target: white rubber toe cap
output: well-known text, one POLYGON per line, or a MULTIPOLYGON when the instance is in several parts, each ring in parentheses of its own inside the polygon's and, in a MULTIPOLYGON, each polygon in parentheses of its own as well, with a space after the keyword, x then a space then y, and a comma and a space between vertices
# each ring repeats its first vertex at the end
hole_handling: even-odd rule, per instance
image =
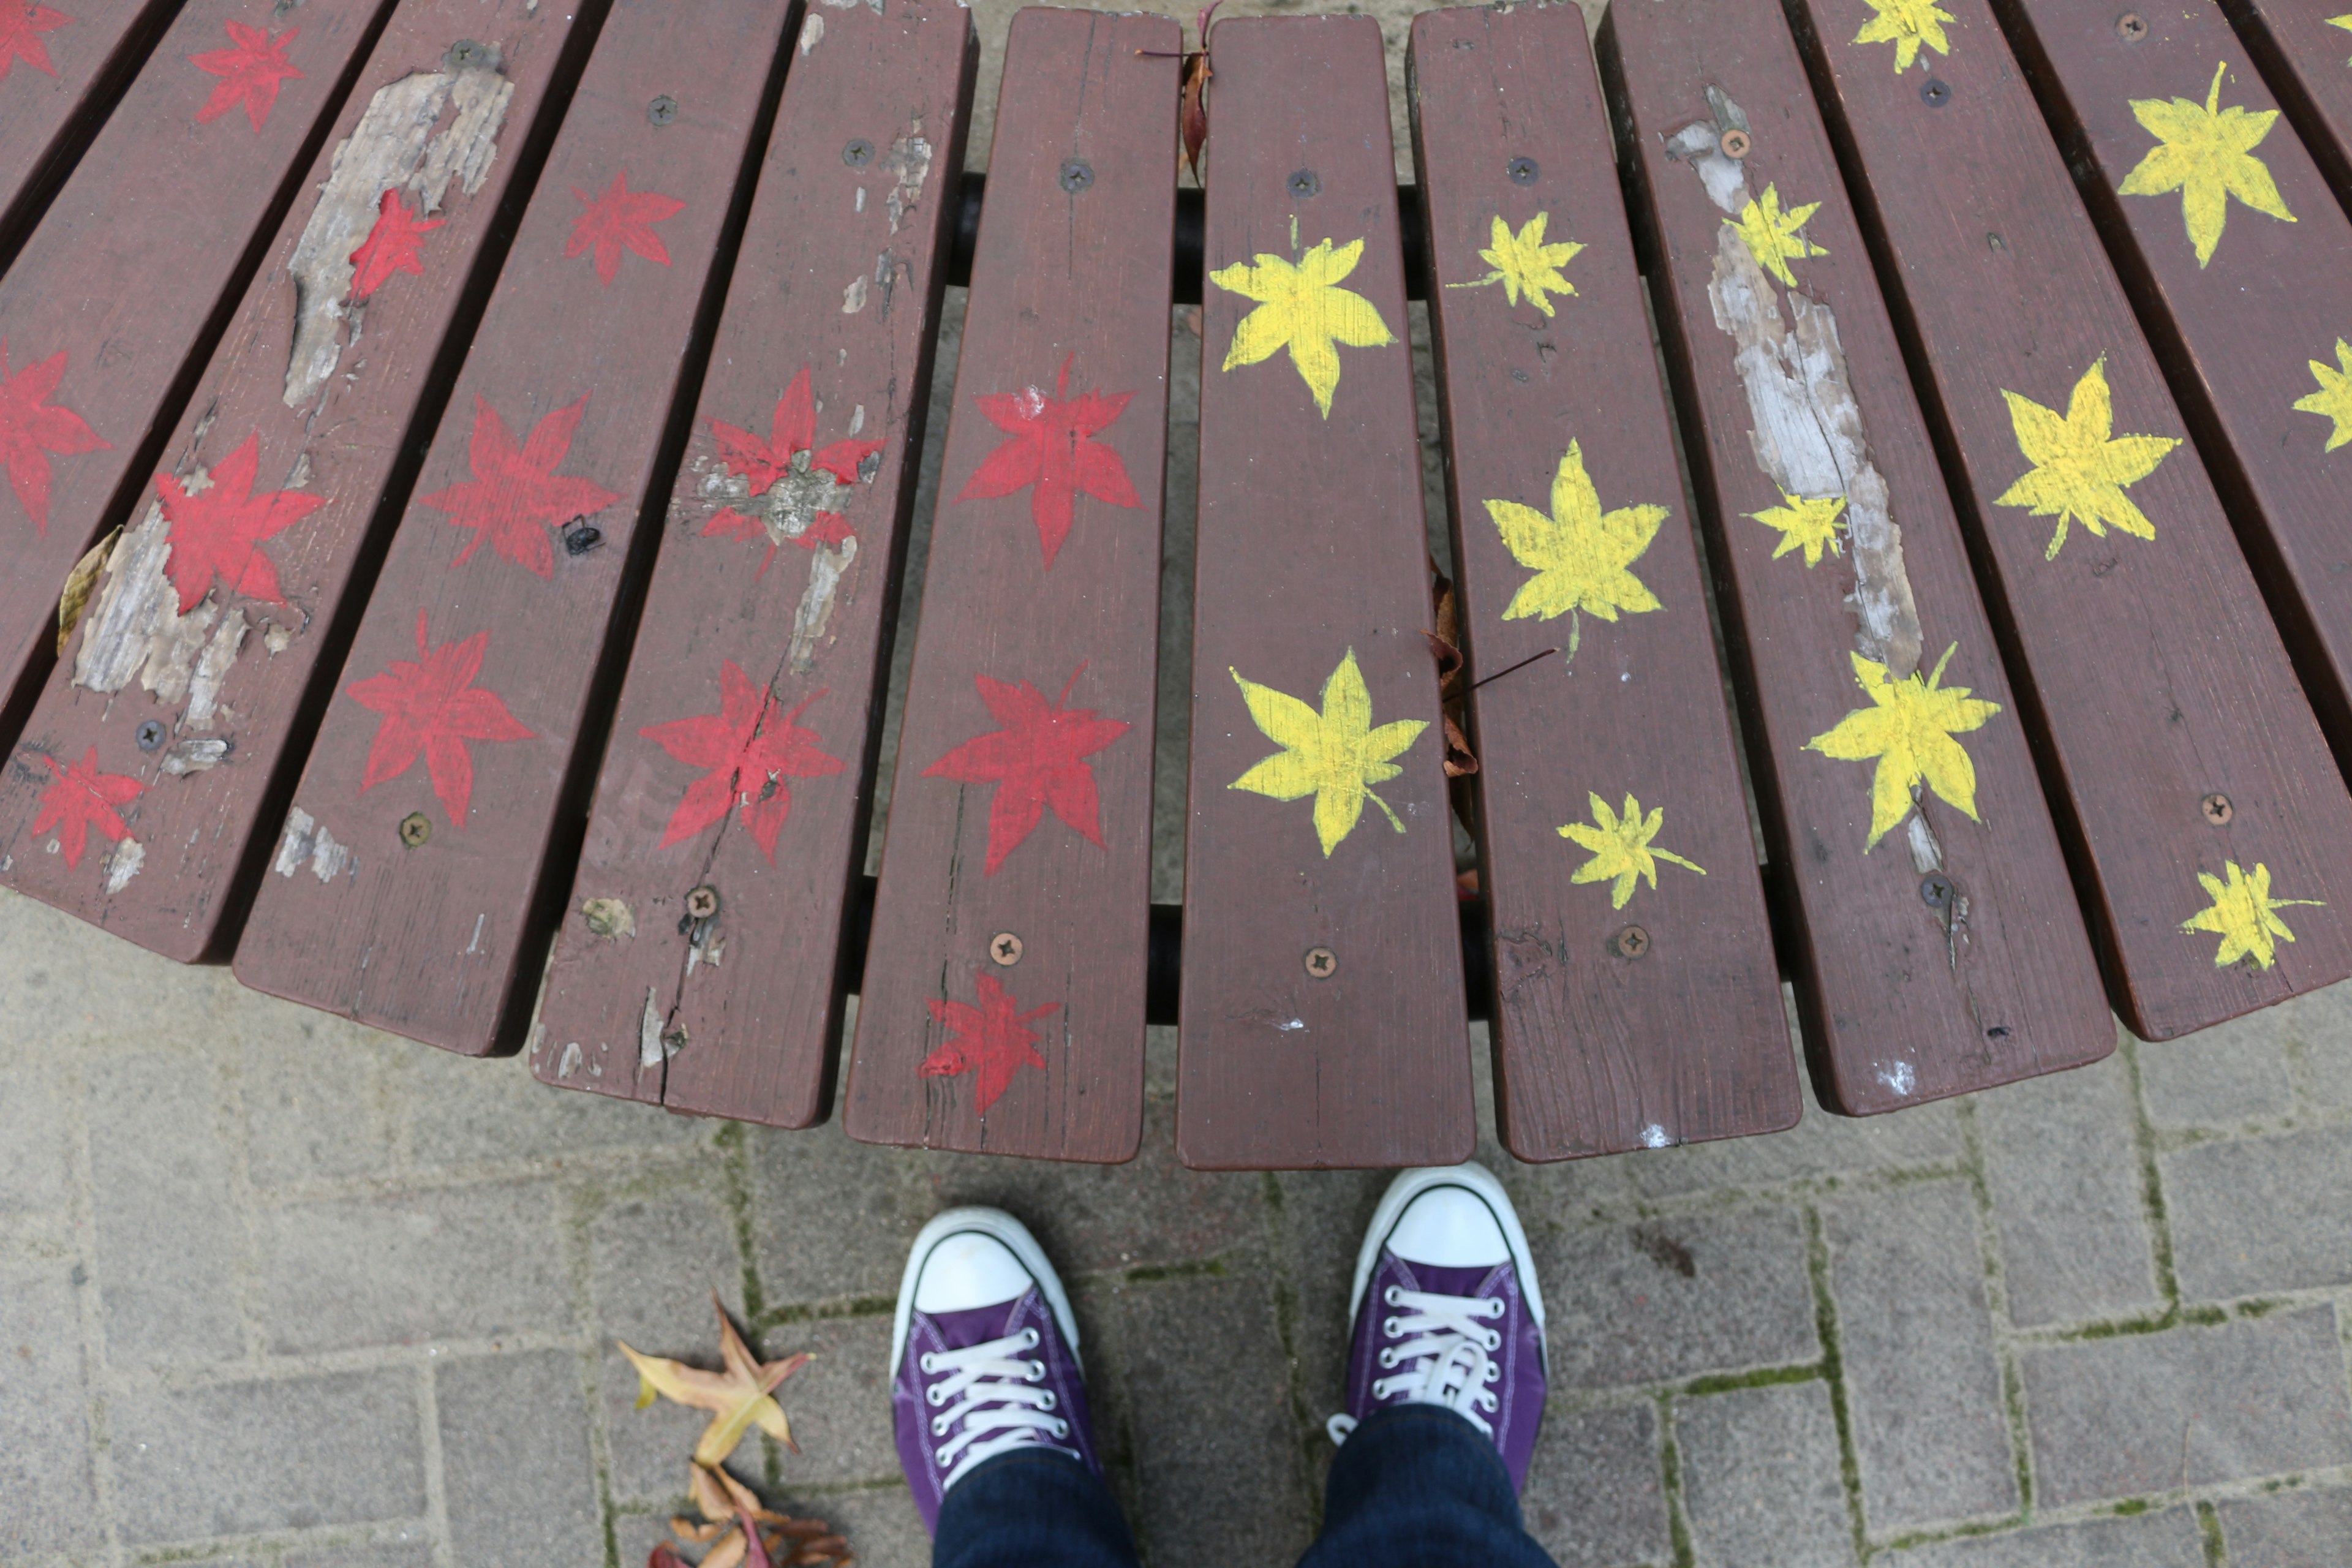
POLYGON ((913 1304, 918 1310, 931 1314, 966 1310, 1014 1301, 1030 1289, 1035 1280, 1009 1247, 993 1237, 971 1230, 947 1237, 929 1251, 916 1282, 913 1304))
POLYGON ((1413 1197, 1400 1215, 1387 1243, 1389 1250, 1406 1262, 1443 1268, 1489 1268, 1513 1259, 1508 1239, 1486 1201, 1462 1185, 1433 1186, 1413 1197))

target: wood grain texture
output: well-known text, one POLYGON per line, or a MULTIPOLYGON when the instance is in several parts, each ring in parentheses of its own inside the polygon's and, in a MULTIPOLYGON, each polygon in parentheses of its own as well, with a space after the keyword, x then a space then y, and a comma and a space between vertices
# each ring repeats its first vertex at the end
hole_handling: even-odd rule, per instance
POLYGON ((65 356, 47 402, 78 416, 104 447, 51 453, 46 459, 46 521, 28 513, 22 479, 0 500, 0 529, 10 544, 9 571, 0 574, 0 687, 16 680, 55 629, 59 592, 72 565, 145 488, 147 476, 131 468, 154 428, 178 413, 164 401, 212 314, 243 289, 245 257, 383 0, 311 0, 284 55, 303 74, 283 79, 257 132, 243 108, 199 121, 223 79, 198 68, 191 58, 230 45, 227 23, 268 28, 274 0, 193 0, 172 25, 0 283, 0 331, 12 374, 65 356))
POLYGON ((256 900, 235 963, 245 984, 468 1054, 513 1046, 520 1020, 514 992, 537 985, 546 933, 534 928, 533 898, 591 690, 724 218, 787 19, 791 0, 740 6, 676 6, 660 0, 615 0, 567 114, 421 472, 294 796, 289 837, 256 900), (292 847, 300 834, 330 835, 351 853, 331 878, 292 847), (419 844, 402 837, 412 816, 430 834, 419 844), (677 106, 666 123, 650 108, 662 96, 677 106))
POLYGON ((2341 202, 2352 207, 2352 30, 2343 24, 2352 13, 2326 0, 2219 0, 2221 6, 2304 142, 2341 202))
POLYGON ((680 473, 541 1008, 532 1068, 550 1083, 782 1126, 808 1126, 826 1112, 844 993, 835 977, 845 899, 863 865, 896 588, 912 496, 978 46, 969 13, 959 4, 885 0, 882 8, 818 9, 803 23, 680 473), (818 450, 850 437, 878 442, 873 471, 838 503, 855 539, 854 555, 707 533, 722 510, 765 511, 723 459, 719 423, 769 437, 774 410, 805 369, 818 450), (670 826, 700 773, 645 732, 688 715, 719 712, 728 665, 772 692, 777 715, 794 712, 840 773, 780 776, 789 813, 761 845, 741 796, 765 795, 764 763, 717 825, 674 838, 670 826), (720 909, 706 921, 686 915, 687 895, 702 885, 716 889, 720 909), (803 612, 830 605, 822 636, 793 647, 803 612), (649 1002, 656 1042, 651 1064, 642 1059, 649 1002), (665 1034, 687 1042, 673 1055, 658 1043, 665 1034))
POLYGON ((1581 12, 1559 7, 1435 11, 1415 19, 1408 60, 1408 89, 1434 287, 1432 307, 1467 649, 1479 812, 1480 877, 1494 931, 1496 1093, 1504 1142, 1521 1159, 1554 1159, 1781 1130, 1797 1121, 1801 1103, 1742 784, 1668 420, 1581 12), (1604 510, 1654 504, 1668 513, 1630 568, 1659 609, 1508 615, 1532 578, 1489 513, 1489 497, 1549 513, 1552 481, 1571 441, 1604 510), (1561 837, 1562 824, 1601 825, 1592 796, 1619 810, 1627 794, 1664 815, 1652 844, 1704 868, 1703 877, 1666 861, 1621 895, 1609 879, 1571 882, 1599 855, 1561 837), (1542 216, 1546 244, 1579 246, 1559 268, 1576 292, 1510 302, 1487 252, 1542 216), (1639 929, 1638 957, 1622 956, 1615 939, 1639 929))
POLYGON ((934 525, 850 1070, 845 1124, 861 1141, 1100 1162, 1131 1159, 1140 1142, 1160 528, 1176 176, 1179 26, 1170 18, 1029 7, 1013 20, 934 525))
MULTIPOLYGON (((1843 11, 1813 3, 1817 47, 1860 162, 1972 500, 1967 515, 1993 575, 2080 840, 2085 900, 2116 1009, 2143 1038, 2168 1038, 2352 974, 2352 942, 2334 910, 2352 900, 2352 807, 2203 465, 1986 0, 1946 0, 1949 50, 1906 74, 1890 70, 1892 46, 1847 41, 1843 11), (2094 370, 2110 389, 2113 435, 2178 442, 2126 490, 2154 535, 2072 520, 2053 548, 2058 520, 2002 499, 2037 464, 2021 447, 2011 396, 2062 411, 2094 370), (2226 879, 2230 864, 2269 867, 2276 897, 2325 901, 2284 917, 2296 938, 2275 953, 2216 964, 2220 938, 2182 925, 2212 901, 2199 879, 2226 879), (2232 805, 2227 823, 2210 822, 2203 803, 2218 793, 2232 805)), ((2312 279, 2301 258, 2334 257, 2336 276, 2352 284, 2352 236, 2305 163, 2296 192, 2312 208, 2310 232, 2241 212, 2222 244, 2293 236, 2247 262, 2218 254, 2201 277, 2179 218, 2180 199, 2129 198, 2151 267, 2172 282, 2176 323, 2207 348, 2201 359, 2223 410, 2236 409, 2257 492, 2273 503, 2343 638, 2352 584, 2330 584, 2327 562, 2352 563, 2326 505, 2352 466, 2330 482, 2321 470, 2322 421, 2291 431, 2293 384, 2328 311, 2289 302, 2312 279)), ((2127 46, 2109 21, 2095 47, 2177 81, 2184 97, 2212 74, 2193 65, 2233 40, 2210 7, 2201 48, 2174 47, 2168 73, 2148 55, 2177 18, 2151 12, 2152 38, 2127 46)), ((2123 90, 2109 90, 2119 121, 2130 124, 2123 90)), ((2154 141, 2132 126, 2135 155, 2154 141)))
POLYGON ((82 0, 67 7, 18 0, 16 9, 24 18, 0 59, 0 247, 12 244, 43 188, 69 171, 64 164, 85 136, 120 102, 127 79, 139 68, 161 26, 177 7, 176 0, 82 0))
POLYGON ((0 787, 0 843, 34 843, 55 779, 43 756, 71 764, 95 747, 102 768, 143 781, 122 845, 77 865, 50 853, 12 855, 8 883, 151 949, 184 961, 215 953, 233 936, 231 889, 255 834, 278 835, 280 820, 258 821, 289 754, 299 760, 310 737, 299 716, 338 616, 357 614, 344 592, 415 416, 415 406, 570 27, 514 0, 497 16, 475 4, 411 5, 380 40, 345 110, 201 379, 171 454, 172 491, 151 488, 98 577, 79 629, 49 677, 0 787), (415 273, 393 272, 365 294, 347 258, 377 220, 385 189, 421 223, 415 273), (275 510, 266 538, 221 533, 215 515, 166 496, 207 482, 229 494, 250 442, 249 498, 275 510), (296 340, 322 327, 323 375, 305 363, 302 396, 289 405, 296 340), (442 68, 460 33, 497 50, 497 65, 442 68), (435 173, 460 145, 487 156, 478 182, 435 173), (467 117, 465 104, 504 101, 493 120, 467 117), (404 134, 429 108, 431 136, 404 134))
POLYGON ((1684 360, 1688 415, 1704 438, 1692 451, 1716 566, 1734 589, 1723 601, 1727 637, 1745 653, 1741 697, 1778 891, 1792 900, 1790 958, 1822 1100, 1853 1114, 1878 1111, 2097 1059, 2113 1049, 2114 1030, 2020 718, 1894 333, 1792 44, 1779 14, 1726 0, 1676 0, 1613 10, 1601 39, 1661 256, 1661 320, 1684 360), (1973 797, 1916 796, 1873 848, 1874 761, 1836 759, 1807 746, 1874 702, 1858 687, 1859 658, 1900 676, 1930 676, 1949 649, 1940 679, 2000 709, 1958 739, 1973 766, 1973 797), (1802 226, 1809 253, 1788 260, 1794 285, 1773 280, 1731 221, 1769 191, 1787 213, 1821 204, 1802 226), (1790 496, 1847 499, 1840 555, 1772 554, 1784 535, 1753 515, 1790 506, 1790 496), (1718 149, 1742 123, 1750 143, 1738 162, 1718 149))
MULTIPOLYGON (((1217 99, 1209 138, 1194 661, 1178 1107, 1179 1154, 1192 1167, 1389 1166, 1458 1162, 1473 1148, 1473 1110, 1434 661, 1423 634, 1432 624, 1419 465, 1380 30, 1370 18, 1328 16, 1222 20, 1213 33, 1217 99), (1284 748, 1256 723, 1235 675, 1321 711, 1352 650, 1374 724, 1425 725, 1389 763, 1343 838, 1323 845, 1313 798, 1282 800, 1235 786, 1284 748), (1255 266, 1273 282, 1329 241, 1317 277, 1343 270, 1338 252, 1360 242, 1360 257, 1337 281, 1362 308, 1317 298, 1292 311, 1314 363, 1322 326, 1375 310, 1391 342, 1339 348, 1328 418, 1287 350, 1224 369, 1244 317, 1269 307, 1213 280, 1221 269, 1255 266), (1336 962, 1319 979, 1307 966, 1318 948, 1336 962)), ((1339 747, 1331 775, 1364 776, 1339 747)))

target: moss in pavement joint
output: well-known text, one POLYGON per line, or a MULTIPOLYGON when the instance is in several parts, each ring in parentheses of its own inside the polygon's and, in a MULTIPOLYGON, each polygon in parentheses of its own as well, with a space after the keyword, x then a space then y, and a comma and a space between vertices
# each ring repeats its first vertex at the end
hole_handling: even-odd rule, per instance
POLYGON ((2154 1505, 2147 1499, 2132 1499, 2113 1504, 2109 1511, 2117 1517, 2132 1517, 2147 1512, 2154 1505))
POLYGON ((1750 1389, 1810 1382, 1826 1375, 1821 1363, 1798 1365, 1759 1369, 1743 1373, 1704 1376, 1693 1380, 1677 1390, 1684 1396, 1699 1397, 1750 1389))
POLYGON ((2168 1221, 2156 1155, 2156 1133, 2147 1117, 2137 1041, 2126 1033, 2116 1053, 2122 1058, 2130 1090, 2135 1149, 2141 1167, 2143 1205, 2159 1293, 2168 1307, 2177 1309, 2179 1298, 2168 1221))
POLYGON ((1808 1205, 1802 1211, 1807 1247, 1807 1268, 1814 1300, 1817 1335, 1822 1345, 1821 1374, 1828 1384, 1839 1449, 1841 1479, 1848 1508, 1850 1530, 1858 1561, 1868 1562, 1870 1554, 1858 1458, 1847 1392, 1844 1385, 1840 1333, 1831 1288, 1831 1259, 1820 1210, 1808 1205))
POLYGON ((727 1121, 711 1136, 711 1146, 720 1152, 724 1184, 724 1205, 733 1225, 740 1268, 743 1310, 747 1320, 758 1323, 767 1312, 764 1289, 757 1273, 746 1129, 741 1122, 727 1121))
POLYGON ((1673 1417, 1671 1394, 1662 1393, 1656 1396, 1661 1450, 1662 1485, 1665 1502, 1675 1568, 1695 1568, 1696 1556, 1685 1511, 1677 1434, 1673 1417))
POLYGON ((2195 1506, 2203 1545, 2207 1568, 2227 1568, 2227 1552, 2217 1511, 2210 1501, 2200 1500, 2195 1506))

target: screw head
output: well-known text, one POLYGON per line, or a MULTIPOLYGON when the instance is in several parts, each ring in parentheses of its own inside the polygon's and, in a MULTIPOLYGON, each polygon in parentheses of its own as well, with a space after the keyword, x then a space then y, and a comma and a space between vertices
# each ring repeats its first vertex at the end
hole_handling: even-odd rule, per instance
POLYGON ((400 842, 411 848, 421 847, 428 841, 432 831, 431 821, 423 812, 413 812, 400 820, 397 830, 400 842))
POLYGON ((490 52, 484 45, 473 39, 459 39, 452 46, 447 54, 447 61, 454 68, 460 69, 478 68, 489 63, 490 52))
POLYGON ((1525 185, 1532 184, 1538 179, 1538 170, 1536 161, 1522 154, 1509 159, 1506 167, 1507 177, 1515 184, 1525 185))
POLYGON ((1952 96, 1952 90, 1948 83, 1939 79, 1930 78, 1920 87, 1920 96, 1923 101, 1930 107, 1939 109, 1948 105, 1952 96))
POLYGON ((864 138, 854 138, 845 145, 842 154, 844 163, 852 168, 864 168, 873 161, 876 153, 875 142, 864 138))
POLYGON ((1948 878, 1939 873, 1935 873, 1923 878, 1919 885, 1919 892, 1924 903, 1938 910, 1949 907, 1956 894, 1955 885, 1948 878))
POLYGON ((1307 199, 1318 195, 1322 187, 1319 176, 1311 169, 1299 169, 1289 174, 1286 186, 1290 194, 1296 199, 1307 199))
POLYGON ((1019 963, 1024 951, 1024 945, 1021 938, 1010 931, 1000 931, 991 938, 988 946, 988 953, 992 963, 1001 967, 1012 967, 1019 963))
POLYGON ((691 889, 685 898, 686 912, 696 921, 709 920, 719 912, 721 901, 715 887, 706 884, 691 889))
POLYGON ((1338 961, 1335 953, 1328 947, 1316 946, 1307 951, 1303 957, 1304 969, 1312 977, 1318 979, 1329 978, 1336 971, 1338 961))
POLYGON ((649 121, 656 126, 666 126, 675 121, 678 114, 678 107, 675 99, 664 93, 650 100, 647 112, 649 121))
POLYGON ((1618 957, 1628 960, 1638 960, 1646 954, 1653 945, 1652 938, 1645 929, 1638 925, 1630 925, 1617 931, 1610 940, 1610 950, 1618 957))
POLYGON ((2144 38, 2147 31, 2147 25, 2139 12, 2128 11, 2118 16, 2116 26, 2116 33, 2127 42, 2137 42, 2144 38))
POLYGON ((1061 189, 1069 194, 1080 194, 1090 188, 1095 180, 1095 174, 1089 163, 1082 159, 1072 158, 1064 161, 1060 166, 1058 179, 1061 189))
POLYGON ((1725 131, 1719 138, 1719 149, 1724 156, 1738 161, 1745 158, 1752 148, 1752 140, 1748 132, 1735 128, 1725 131))
POLYGON ((151 718, 141 722, 136 728, 134 734, 137 746, 142 752, 152 752, 161 746, 165 737, 165 728, 161 721, 151 718))
POLYGON ((2205 820, 2215 826, 2226 825, 2232 820, 2234 814, 2233 805, 2226 795, 2215 793, 2204 795, 2200 803, 2200 812, 2205 820))

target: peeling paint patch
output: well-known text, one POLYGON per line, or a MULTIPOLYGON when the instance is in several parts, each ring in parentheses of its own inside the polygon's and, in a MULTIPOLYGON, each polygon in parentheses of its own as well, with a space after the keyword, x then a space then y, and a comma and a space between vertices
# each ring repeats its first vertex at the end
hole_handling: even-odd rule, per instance
POLYGON ((136 838, 126 837, 116 845, 107 862, 105 890, 110 895, 120 893, 138 873, 142 866, 145 854, 143 847, 136 838))
POLYGON ((922 133, 922 121, 918 117, 910 120, 908 132, 894 140, 889 153, 881 161, 881 169, 896 182, 884 202, 892 236, 900 232, 906 215, 918 205, 932 168, 933 149, 922 133))
POLYGON ((174 705, 186 697, 196 663, 221 613, 219 605, 209 595, 186 616, 178 614, 178 591, 163 573, 170 553, 169 525, 159 500, 151 499, 142 521, 120 538, 109 553, 95 608, 83 616, 85 632, 75 659, 73 684, 108 693, 121 690, 135 678, 163 702, 174 705))
POLYGON ((210 770, 224 760, 230 749, 230 742, 221 737, 188 737, 178 742, 164 756, 161 763, 161 772, 165 775, 180 776, 210 770))
POLYGON ((272 656, 281 653, 289 646, 294 634, 290 627, 266 621, 262 624, 268 627, 263 639, 266 649, 272 656))
POLYGON ((687 1043, 687 1035, 683 1027, 664 1032, 663 1018, 654 989, 649 985, 640 1031, 640 1053, 638 1063, 640 1068, 658 1066, 683 1048, 687 1043))
POLYGON ((188 682, 188 706, 184 721, 188 729, 204 730, 212 728, 222 681, 226 679, 249 630, 243 606, 232 607, 198 655, 188 682))
POLYGON ((797 45, 797 53, 805 58, 822 39, 825 31, 823 17, 813 14, 806 16, 797 45))
POLYGON ((1911 1063, 1898 1061, 1889 1068, 1880 1069, 1877 1075, 1878 1080, 1897 1095, 1906 1097, 1913 1093, 1916 1081, 1915 1070, 1911 1063))
POLYGON ((325 826, 299 806, 290 810, 273 868, 277 874, 291 879, 306 864, 322 883, 331 883, 351 862, 350 847, 336 841, 325 826))
POLYGON ((580 1043, 576 1041, 566 1042, 560 1058, 557 1077, 567 1079, 577 1071, 582 1062, 583 1053, 580 1043))
POLYGON ((788 657, 789 666, 795 674, 807 675, 814 670, 814 647, 825 635, 842 576, 856 555, 857 541, 853 536, 832 547, 820 545, 812 552, 809 582, 796 608, 788 657))
POLYGON ((1653 1149, 1667 1148, 1673 1142, 1661 1124, 1652 1123, 1644 1126, 1641 1131, 1641 1141, 1643 1147, 1653 1149))
POLYGON ((855 314, 863 310, 866 300, 867 281, 866 276, 861 272, 844 288, 842 310, 843 314, 855 314))
POLYGON ((592 898, 583 901, 581 908, 587 929, 593 936, 614 940, 634 936, 636 930, 632 909, 625 901, 614 898, 592 898))

